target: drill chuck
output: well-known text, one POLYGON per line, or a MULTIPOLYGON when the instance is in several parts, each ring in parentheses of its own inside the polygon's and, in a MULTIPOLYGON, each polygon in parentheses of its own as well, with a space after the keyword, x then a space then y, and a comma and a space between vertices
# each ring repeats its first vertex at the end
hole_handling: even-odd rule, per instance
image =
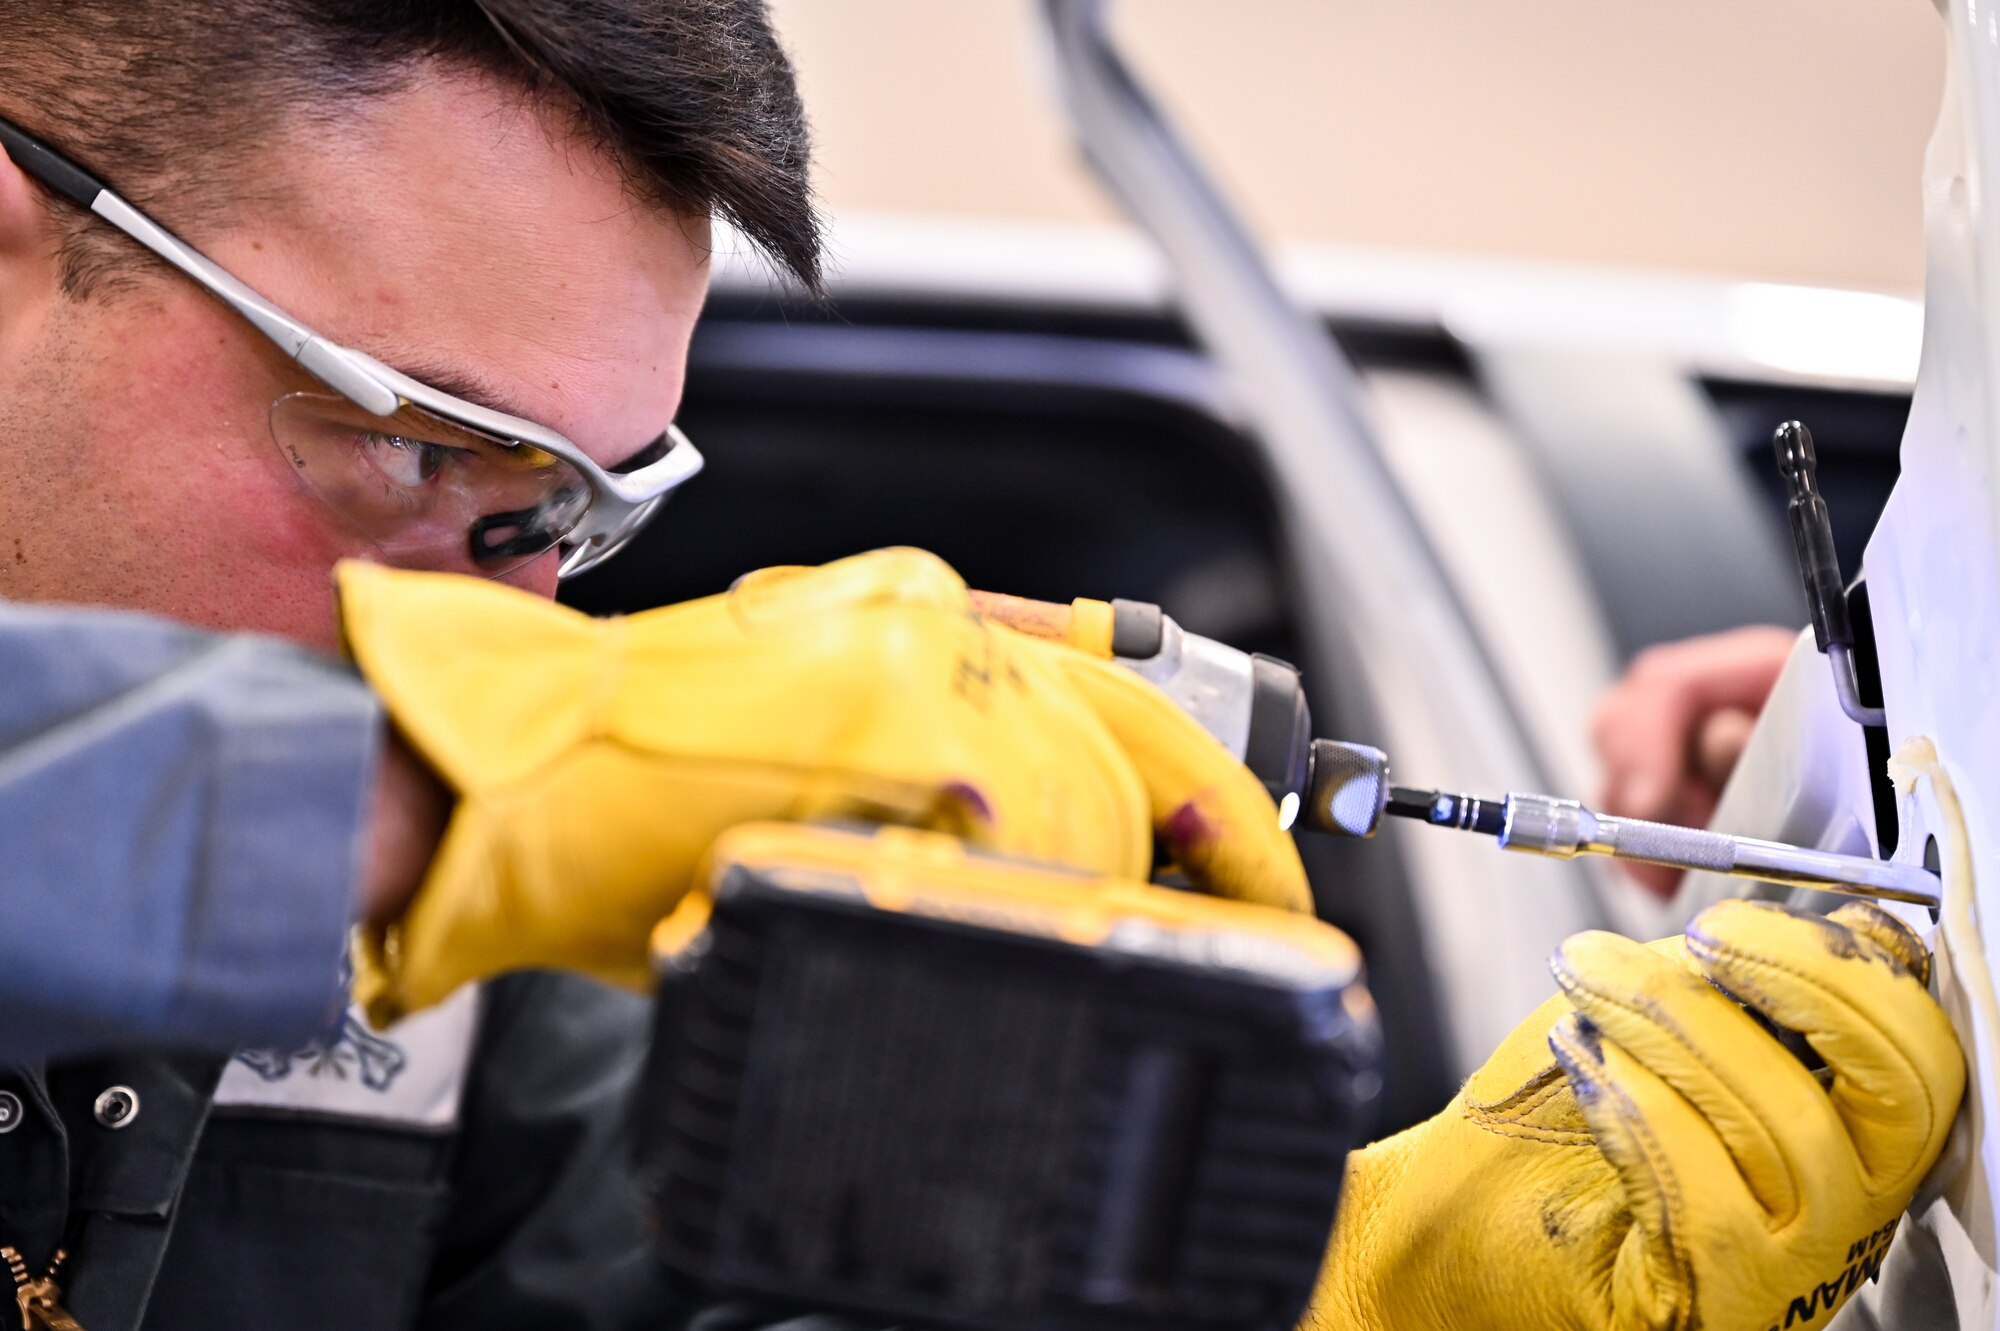
POLYGON ((1313 830, 1352 837, 1373 837, 1390 802, 1388 758, 1382 750, 1365 745, 1320 739, 1311 742, 1302 812, 1305 826, 1313 830))

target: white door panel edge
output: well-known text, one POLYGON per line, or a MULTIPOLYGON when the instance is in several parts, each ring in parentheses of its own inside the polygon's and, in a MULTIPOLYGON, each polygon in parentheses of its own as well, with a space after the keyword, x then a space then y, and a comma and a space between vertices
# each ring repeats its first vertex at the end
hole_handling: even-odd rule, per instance
MULTIPOLYGON (((1964 803, 1980 910, 1973 938, 1950 940, 1952 949, 1978 947, 2000 955, 2000 852, 1994 839, 2000 807, 2000 539, 2000 216, 1990 192, 2000 187, 2000 38, 1990 0, 1945 0, 1940 5, 1949 33, 1946 88, 1924 170, 1927 257, 1925 343, 1901 457, 1901 474, 1864 560, 1892 747, 1917 734, 1934 740, 1964 803)), ((1996 1282, 1996 1180, 2000 1180, 2000 1094, 1996 1094, 1996 1032, 1985 1017, 1993 996, 1946 994, 1972 1072, 1967 1091, 1979 1146, 1947 1192, 1947 1204, 1927 1210, 1921 1222, 1937 1235, 1949 1280, 1973 1326, 2000 1328, 2000 1282, 1996 1282)), ((1949 845, 1928 790, 1919 790, 1901 833, 1905 854, 1934 831, 1949 845)))
MULTIPOLYGON (((1976 900, 1971 936, 1942 938, 1948 955, 2000 955, 2000 724, 2000 372, 2000 215, 1991 192, 2000 186, 2000 21, 1992 0, 1938 0, 1949 35, 1945 94, 1923 171, 1927 250, 1924 346, 1901 455, 1901 475, 1863 558, 1891 748, 1916 735, 1932 739, 1963 803, 1976 900)), ((1947 978, 1943 998, 1967 1055, 1969 1132, 1933 1181, 1937 1192, 1899 1236, 1879 1285, 1862 1291, 1844 1327, 1938 1325, 1945 1309, 1959 1328, 2000 1331, 2000 1190, 2000 1096, 1993 994, 1965 992, 1947 978)), ((1930 834, 1947 848, 1951 838, 1927 786, 1902 803, 1896 858, 1915 858, 1930 834)), ((1752 743, 1765 744, 1764 728, 1808 751, 1823 730, 1853 729, 1841 718, 1780 707, 1752 743)), ((1849 793, 1852 817, 1865 823, 1864 792, 1849 793)), ((1773 796, 1766 812, 1781 818, 1790 806, 1773 796)), ((1828 836, 1841 818, 1837 811, 1828 815, 1828 836)))

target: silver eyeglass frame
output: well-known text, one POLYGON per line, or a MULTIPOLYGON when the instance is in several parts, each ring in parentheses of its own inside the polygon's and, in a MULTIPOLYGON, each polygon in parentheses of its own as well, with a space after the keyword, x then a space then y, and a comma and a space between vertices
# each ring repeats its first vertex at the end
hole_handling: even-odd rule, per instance
POLYGON ((203 287, 254 327, 314 379, 371 415, 387 418, 410 405, 507 446, 532 446, 563 460, 581 475, 592 493, 582 519, 555 547, 567 547, 559 571, 564 579, 596 567, 631 542, 672 492, 703 469, 703 456, 677 427, 670 424, 662 437, 668 446, 660 458, 626 474, 608 471, 565 436, 545 426, 473 403, 429 386, 357 350, 332 341, 298 321, 139 210, 91 174, 10 121, 0 117, 0 147, 28 175, 109 223, 203 287))

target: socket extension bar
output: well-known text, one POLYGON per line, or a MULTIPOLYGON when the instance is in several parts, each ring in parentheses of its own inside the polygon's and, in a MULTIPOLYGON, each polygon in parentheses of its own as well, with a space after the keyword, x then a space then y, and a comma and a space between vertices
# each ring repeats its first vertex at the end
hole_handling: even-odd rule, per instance
POLYGON ((1500 802, 1444 792, 1390 787, 1384 809, 1387 814, 1493 836, 1503 849, 1564 859, 1590 854, 1723 874, 1850 895, 1938 906, 1941 900, 1940 878, 1922 866, 1835 853, 1763 840, 1596 813, 1575 800, 1530 793, 1510 793, 1500 802))

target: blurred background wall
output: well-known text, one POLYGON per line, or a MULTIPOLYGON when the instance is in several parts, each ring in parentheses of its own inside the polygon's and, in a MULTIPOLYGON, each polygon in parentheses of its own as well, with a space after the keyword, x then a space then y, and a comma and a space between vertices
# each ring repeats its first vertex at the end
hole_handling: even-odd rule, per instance
MULTIPOLYGON (((1922 278, 1919 167, 1941 86, 1942 25, 1927 0, 1123 0, 1118 23, 1129 49, 1269 239, 1643 266, 1794 282, 1914 292, 1922 278)), ((773 0, 779 23, 797 61, 819 139, 821 194, 832 213, 885 212, 1111 224, 1116 220, 1072 157, 1051 108, 1029 22, 1033 0, 773 0)))

